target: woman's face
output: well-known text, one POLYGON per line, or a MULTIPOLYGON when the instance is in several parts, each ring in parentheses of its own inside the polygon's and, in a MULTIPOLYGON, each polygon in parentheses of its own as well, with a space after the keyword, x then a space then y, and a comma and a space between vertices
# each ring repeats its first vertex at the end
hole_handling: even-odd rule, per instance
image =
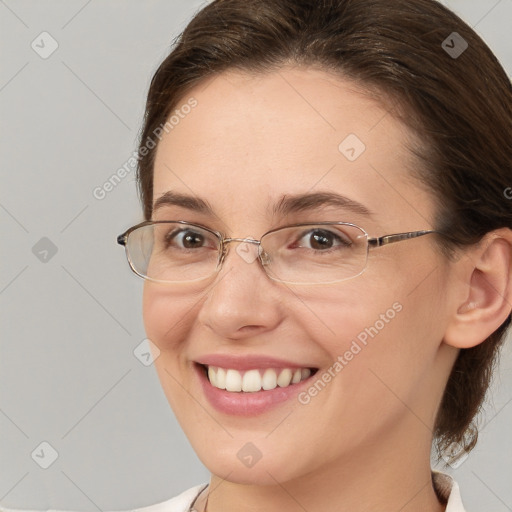
MULTIPOLYGON (((328 285, 292 285, 270 280, 260 263, 243 253, 249 247, 233 241, 219 274, 201 283, 170 285, 145 281, 143 311, 147 336, 161 351, 155 365, 164 391, 182 427, 202 462, 215 474, 236 482, 275 484, 331 467, 365 466, 400 449, 405 459, 411 451, 429 454, 433 420, 456 351, 441 343, 448 320, 445 306, 449 300, 450 267, 435 249, 433 234, 370 250, 366 269, 359 277, 328 285), (299 382, 258 392, 226 391, 211 385, 200 363, 223 368, 233 386, 248 370, 255 370, 271 388, 280 374, 305 377, 299 382), (316 369, 310 377, 299 369, 316 369)), ((371 237, 433 228, 434 207, 431 197, 408 176, 415 163, 405 146, 412 136, 382 106, 355 90, 354 84, 316 69, 284 68, 278 72, 252 77, 229 71, 199 85, 175 107, 179 111, 172 127, 159 143, 154 170, 154 202, 168 191, 208 202, 214 214, 170 202, 155 210, 152 220, 184 220, 224 232, 225 236, 258 239, 270 229, 296 223, 343 221, 361 226, 371 237), (338 204, 302 200, 302 208, 282 214, 272 210, 283 198, 335 192, 352 201, 338 204), (179 110, 192 97, 194 107, 179 110)))

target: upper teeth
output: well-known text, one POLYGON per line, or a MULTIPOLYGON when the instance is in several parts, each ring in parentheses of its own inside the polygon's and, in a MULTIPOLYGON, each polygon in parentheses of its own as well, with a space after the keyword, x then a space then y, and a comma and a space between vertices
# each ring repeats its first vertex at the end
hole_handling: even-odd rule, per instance
POLYGON ((295 384, 307 378, 311 375, 311 370, 307 368, 299 369, 291 369, 287 368, 279 370, 270 368, 263 370, 253 369, 243 372, 233 369, 226 369, 218 367, 208 366, 208 377, 213 387, 233 392, 256 392, 262 390, 271 390, 277 387, 286 387, 291 384, 295 384))

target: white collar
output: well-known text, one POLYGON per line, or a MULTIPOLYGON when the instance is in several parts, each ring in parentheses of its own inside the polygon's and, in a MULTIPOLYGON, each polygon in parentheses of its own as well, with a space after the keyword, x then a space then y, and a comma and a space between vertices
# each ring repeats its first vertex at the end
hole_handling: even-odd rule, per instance
POLYGON ((453 479, 450 475, 438 471, 432 470, 432 478, 435 491, 442 502, 446 504, 445 512, 465 512, 464 505, 463 505, 458 484, 453 479))

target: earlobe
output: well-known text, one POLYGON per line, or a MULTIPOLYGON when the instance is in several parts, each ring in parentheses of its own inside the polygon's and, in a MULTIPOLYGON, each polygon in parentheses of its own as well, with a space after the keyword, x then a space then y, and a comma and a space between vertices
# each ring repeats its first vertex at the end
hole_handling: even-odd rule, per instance
POLYGON ((469 348, 475 346, 484 341, 505 322, 512 310, 512 230, 504 228, 487 234, 478 246, 465 254, 455 265, 462 265, 462 275, 466 277, 459 284, 463 289, 462 294, 463 300, 456 304, 444 337, 444 343, 459 348, 469 348))

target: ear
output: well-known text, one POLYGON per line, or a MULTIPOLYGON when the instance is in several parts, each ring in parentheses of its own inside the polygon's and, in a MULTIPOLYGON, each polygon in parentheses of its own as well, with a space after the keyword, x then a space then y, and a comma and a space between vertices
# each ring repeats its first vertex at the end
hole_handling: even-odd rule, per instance
POLYGON ((445 333, 444 342, 449 345, 458 348, 469 348, 475 346, 484 341, 505 321, 512 310, 512 230, 504 228, 488 233, 476 247, 466 252, 456 265, 462 265, 461 272, 462 280, 455 285, 461 287, 458 300, 454 305, 454 312, 450 319, 445 333))

